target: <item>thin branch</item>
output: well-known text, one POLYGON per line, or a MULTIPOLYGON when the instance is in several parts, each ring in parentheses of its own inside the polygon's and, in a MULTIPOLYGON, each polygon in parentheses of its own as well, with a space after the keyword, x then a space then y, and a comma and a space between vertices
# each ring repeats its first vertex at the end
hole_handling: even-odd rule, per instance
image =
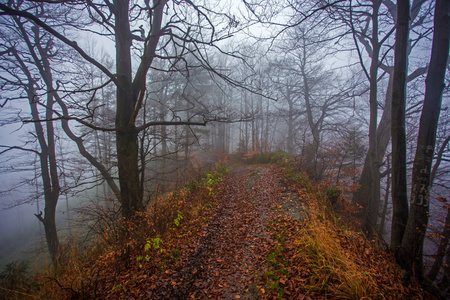
POLYGON ((106 128, 94 125, 79 118, 75 117, 60 116, 60 117, 51 118, 35 120, 24 120, 21 122, 26 123, 46 122, 49 121, 68 120, 73 120, 78 122, 92 129, 101 131, 108 132, 116 131, 116 128, 106 128))
POLYGON ((66 37, 55 30, 37 17, 30 13, 25 11, 16 10, 4 4, 0 3, 0 8, 5 12, 1 13, 0 11, 0 15, 6 15, 23 17, 32 21, 38 25, 69 46, 79 53, 86 60, 94 65, 99 69, 115 83, 117 87, 121 87, 115 76, 104 66, 96 60, 88 55, 84 50, 79 47, 76 41, 71 41, 66 37))
POLYGON ((350 23, 352 32, 352 36, 355 44, 360 62, 361 65, 365 75, 366 75, 367 79, 370 80, 370 76, 364 64, 364 62, 362 56, 361 51, 358 44, 356 37, 356 30, 355 30, 352 18, 353 18, 352 1, 350 1, 350 8, 349 6, 350 12, 350 23))
POLYGON ((202 122, 180 121, 152 121, 154 122, 149 122, 136 128, 137 131, 141 131, 149 127, 156 126, 162 126, 179 125, 183 125, 202 126, 207 126, 205 125, 209 122, 206 121, 202 122))
POLYGON ((32 149, 25 148, 18 146, 12 146, 0 145, 1 148, 8 148, 0 152, 0 155, 5 153, 11 150, 19 150, 23 151, 30 152, 40 155, 40 152, 32 149))

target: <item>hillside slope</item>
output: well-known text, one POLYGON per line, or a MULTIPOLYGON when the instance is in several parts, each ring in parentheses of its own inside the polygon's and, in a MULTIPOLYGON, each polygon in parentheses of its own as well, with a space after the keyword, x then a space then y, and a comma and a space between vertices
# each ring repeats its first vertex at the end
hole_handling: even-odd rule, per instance
POLYGON ((395 266, 391 255, 345 226, 344 222, 334 215, 325 195, 301 173, 292 168, 269 165, 234 165, 228 175, 227 169, 222 167, 183 189, 160 199, 151 205, 150 210, 120 229, 120 235, 113 229, 105 235, 104 240, 81 259, 74 260, 52 280, 43 280, 39 296, 50 298, 147 299, 376 299, 432 299, 431 295, 427 294, 416 285, 404 286, 401 281, 401 271, 395 266))

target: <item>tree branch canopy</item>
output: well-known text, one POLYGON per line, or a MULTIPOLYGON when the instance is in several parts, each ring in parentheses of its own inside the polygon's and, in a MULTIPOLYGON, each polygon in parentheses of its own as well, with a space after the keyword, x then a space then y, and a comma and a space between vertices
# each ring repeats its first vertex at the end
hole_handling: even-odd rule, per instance
POLYGON ((120 88, 119 84, 114 74, 113 74, 104 66, 96 60, 90 56, 80 47, 78 45, 76 41, 72 41, 63 35, 58 32, 34 15, 28 12, 14 9, 4 4, 0 3, 0 9, 4 10, 0 14, 1 15, 17 16, 25 18, 34 22, 34 23, 50 33, 61 41, 69 46, 79 53, 82 57, 95 66, 99 69, 107 76, 120 88))
MULTIPOLYGON (((33 120, 24 120, 21 122, 26 123, 46 122, 50 121, 69 120, 73 120, 78 122, 94 130, 97 130, 105 132, 112 132, 117 131, 117 128, 106 128, 94 125, 82 119, 75 117, 62 116, 58 117, 45 119, 33 120)), ((181 125, 196 126, 207 126, 208 121, 199 122, 185 121, 151 121, 135 128, 138 132, 150 127, 157 126, 177 126, 181 125)), ((17 148, 16 146, 11 148, 17 148)))

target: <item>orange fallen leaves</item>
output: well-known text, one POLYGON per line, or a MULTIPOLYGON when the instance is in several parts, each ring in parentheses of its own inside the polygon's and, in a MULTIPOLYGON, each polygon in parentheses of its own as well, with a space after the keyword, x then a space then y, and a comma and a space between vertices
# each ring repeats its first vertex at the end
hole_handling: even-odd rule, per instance
MULTIPOLYGON (((200 190, 171 194, 170 198, 155 204, 151 211, 143 214, 137 222, 128 226, 129 234, 122 244, 118 238, 97 257, 93 256, 81 272, 90 275, 94 283, 86 287, 85 293, 101 299, 163 299, 180 298, 205 299, 210 297, 215 299, 232 298, 238 299, 256 296, 262 299, 321 299, 326 295, 330 298, 339 296, 339 290, 328 288, 338 286, 336 277, 327 276, 326 289, 312 291, 310 287, 323 279, 316 275, 324 270, 326 266, 313 265, 306 257, 302 243, 298 242, 300 235, 309 233, 302 229, 306 226, 285 213, 280 202, 283 194, 281 172, 275 168, 263 168, 255 166, 239 174, 232 174, 217 186, 214 198, 215 205, 207 205, 212 200, 207 192, 200 190), (163 251, 144 251, 145 240, 155 237, 161 238, 163 251), (173 224, 173 218, 177 216, 177 210, 184 216, 178 227, 173 224), (135 258, 148 255, 148 262, 143 257, 137 262, 135 258)), ((327 227, 336 245, 341 248, 344 258, 350 261, 375 284, 371 295, 402 295, 411 299, 424 293, 416 284, 405 288, 401 282, 401 275, 394 266, 392 257, 366 240, 359 234, 344 230, 331 220, 327 220, 317 226, 327 227)), ((285 198, 286 202, 301 201, 310 210, 321 208, 312 190, 308 190, 290 183, 289 192, 297 194, 298 198, 285 198)), ((115 235, 111 229, 110 237, 115 235)), ((82 287, 81 279, 77 284, 82 287)))

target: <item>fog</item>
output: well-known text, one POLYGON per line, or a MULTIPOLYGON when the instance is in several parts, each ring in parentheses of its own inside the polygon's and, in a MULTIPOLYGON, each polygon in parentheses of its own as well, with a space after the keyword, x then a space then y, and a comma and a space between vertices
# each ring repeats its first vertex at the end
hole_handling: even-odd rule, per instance
MULTIPOLYGON (((283 153, 294 157, 295 167, 314 180, 331 182, 346 193, 344 200, 364 210, 361 229, 369 238, 376 237, 389 245, 394 202, 392 182, 392 134, 395 80, 394 63, 396 9, 390 1, 373 2, 368 6, 355 4, 351 11, 342 3, 298 1, 234 1, 200 1, 203 5, 197 6, 188 1, 161 1, 151 8, 146 0, 119 11, 93 3, 40 3, 13 1, 1 5, 0 28, 0 84, 2 88, 0 116, 0 264, 30 258, 41 249, 56 264, 61 246, 74 241, 67 238, 69 230, 86 242, 105 229, 102 219, 115 222, 121 217, 132 218, 137 211, 143 211, 156 197, 184 185, 229 156, 243 160, 258 154, 283 153), (44 223, 49 234, 44 238, 44 223)), ((430 218, 419 209, 422 225, 430 221, 424 254, 434 258, 446 211, 441 204, 450 195, 449 98, 448 87, 437 97, 441 102, 431 120, 420 122, 427 99, 424 88, 433 81, 425 81, 429 73, 434 26, 434 1, 423 1, 411 10, 410 48, 403 55, 409 63, 404 70, 408 75, 403 85, 408 94, 403 98, 405 123, 398 131, 404 133, 406 147, 404 151, 406 188, 409 194, 421 193, 420 204, 426 207, 431 203, 430 218), (419 131, 439 118, 433 129, 437 132, 432 144, 420 145, 419 131), (427 174, 425 185, 419 189, 412 165, 421 161, 431 164, 415 168, 427 174), (416 149, 429 151, 424 154, 416 154, 416 149)), ((441 81, 449 83, 449 73, 441 81)), ((406 212, 410 202, 406 194, 406 212)))

